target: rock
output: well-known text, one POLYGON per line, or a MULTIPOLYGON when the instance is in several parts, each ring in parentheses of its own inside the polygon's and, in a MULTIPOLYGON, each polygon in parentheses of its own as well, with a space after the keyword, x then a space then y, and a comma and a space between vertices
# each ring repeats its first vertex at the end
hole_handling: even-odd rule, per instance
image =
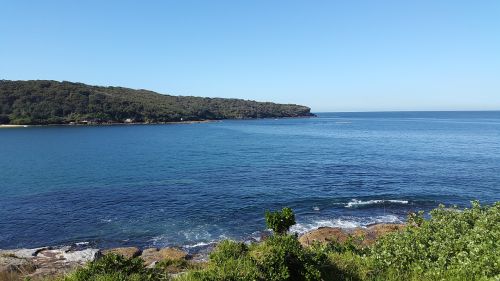
POLYGON ((35 265, 30 259, 24 258, 20 258, 13 255, 8 255, 2 254, 0 257, 0 275, 3 274, 15 273, 24 274, 28 274, 33 272, 37 269, 35 265))
POLYGON ((73 250, 69 247, 64 247, 57 249, 47 249, 39 251, 35 257, 31 259, 36 266, 36 270, 30 274, 25 276, 36 278, 60 276, 70 272, 77 268, 82 266, 86 263, 94 260, 99 257, 101 251, 97 249, 73 250))
POLYGON ((370 226, 366 228, 359 228, 355 229, 352 233, 354 237, 361 237, 363 238, 360 243, 363 246, 369 246, 375 243, 377 239, 383 236, 393 232, 402 230, 406 226, 403 224, 386 224, 380 223, 382 224, 375 224, 370 226))
POLYGON ((20 258, 31 258, 36 256, 38 252, 49 248, 41 247, 43 248, 23 249, 4 250, 0 250, 0 256, 10 256, 20 258))
POLYGON ((115 248, 109 249, 102 251, 103 255, 110 254, 115 254, 120 255, 126 258, 133 258, 138 256, 141 254, 141 250, 139 248, 135 247, 121 247, 119 248, 115 248))
POLYGON ((315 242, 324 243, 333 242, 333 241, 341 243, 346 241, 349 237, 347 233, 340 228, 324 227, 320 227, 320 228, 310 231, 306 233, 299 237, 299 242, 304 246, 310 246, 315 242))
POLYGON ((308 232, 304 234, 299 238, 299 242, 304 246, 310 246, 315 241, 322 243, 327 243, 333 241, 341 243, 345 242, 350 236, 354 237, 353 242, 361 246, 367 246, 371 245, 379 238, 391 232, 399 231, 404 228, 405 224, 375 224, 365 228, 356 228, 356 229, 347 231, 340 228, 323 227, 308 232))
POLYGON ((84 264, 88 262, 93 261, 98 257, 99 257, 101 253, 99 249, 84 249, 86 250, 65 252, 63 253, 63 257, 68 263, 75 262, 80 264, 84 264))
POLYGON ((152 266, 158 262, 164 260, 176 260, 185 259, 188 257, 187 253, 179 249, 173 248, 164 248, 160 250, 157 248, 149 248, 142 251, 141 257, 147 266, 152 266))

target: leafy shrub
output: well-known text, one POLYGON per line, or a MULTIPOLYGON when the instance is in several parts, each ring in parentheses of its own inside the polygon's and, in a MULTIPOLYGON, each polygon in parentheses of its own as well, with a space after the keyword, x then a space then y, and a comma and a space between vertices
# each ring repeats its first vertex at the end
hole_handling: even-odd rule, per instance
POLYGON ((177 275, 174 280, 185 281, 265 281, 306 280, 368 280, 378 281, 405 280, 409 281, 460 280, 500 280, 500 201, 491 206, 482 206, 477 202, 473 202, 472 207, 464 210, 448 209, 441 206, 430 213, 430 219, 426 220, 421 212, 409 216, 407 226, 403 230, 379 238, 375 244, 367 248, 360 248, 351 238, 344 243, 315 244, 307 248, 302 247, 295 235, 284 234, 295 220, 292 210, 285 208, 280 212, 266 214, 266 222, 275 226, 275 235, 258 244, 247 245, 243 243, 231 241, 222 241, 210 255, 208 263, 202 268, 192 266, 185 262, 162 262, 154 269, 145 268, 141 260, 137 258, 128 260, 116 255, 110 255, 92 263, 67 277, 65 281, 161 281, 168 280, 167 273, 179 273, 178 269, 189 272, 177 275), (177 271, 168 270, 173 266, 177 271))
POLYGON ((97 260, 89 263, 86 267, 81 268, 63 279, 65 281, 134 281, 155 281, 168 280, 167 276, 158 270, 146 268, 142 259, 138 258, 127 259, 120 255, 112 254, 108 254, 97 260))
POLYGON ((212 281, 224 280, 229 281, 243 280, 244 281, 262 280, 261 275, 253 260, 252 261, 248 254, 249 249, 245 244, 228 240, 225 240, 218 244, 218 245, 210 255, 209 263, 206 269, 190 272, 184 276, 180 276, 179 280, 189 280, 212 281))
POLYGON ((278 235, 273 236, 261 243, 254 245, 250 253, 251 257, 255 261, 265 280, 275 281, 286 280, 321 280, 321 274, 320 270, 322 259, 313 253, 308 251, 301 246, 295 235, 278 235))
POLYGON ((291 226, 292 226, 296 223, 295 220, 295 216, 292 210, 288 207, 284 207, 281 211, 271 212, 266 210, 265 216, 266 224, 268 228, 273 230, 277 234, 282 234, 287 233, 291 226))
POLYGON ((479 279, 483 277, 500 277, 500 249, 498 244, 500 239, 500 201, 489 207, 483 207, 477 202, 472 202, 472 208, 463 210, 445 208, 441 206, 431 212, 431 217, 428 221, 421 219, 421 214, 411 218, 419 224, 411 224, 401 232, 388 235, 377 241, 372 250, 372 257, 375 263, 375 269, 381 273, 388 272, 401 276, 405 275, 424 276, 431 279, 439 279, 445 276, 463 276, 470 280, 479 279))
POLYGON ((227 281, 238 280, 264 280, 274 281, 297 280, 321 280, 322 272, 321 274, 322 265, 327 263, 327 256, 321 253, 317 253, 303 248, 298 241, 295 235, 276 235, 259 244, 254 244, 249 247, 242 243, 230 241, 222 241, 211 254, 208 266, 205 270, 192 271, 177 280, 193 280, 208 281, 223 280, 227 281))
POLYGON ((214 250, 209 257, 211 262, 217 265, 223 264, 226 260, 235 260, 239 258, 245 257, 248 252, 248 246, 243 243, 229 240, 225 240, 220 242, 214 250))

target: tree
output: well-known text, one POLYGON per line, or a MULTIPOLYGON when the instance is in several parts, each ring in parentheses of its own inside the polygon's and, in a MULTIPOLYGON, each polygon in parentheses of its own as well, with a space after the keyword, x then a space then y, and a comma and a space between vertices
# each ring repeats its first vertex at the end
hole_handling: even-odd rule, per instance
POLYGON ((294 214, 291 208, 285 207, 280 211, 271 212, 266 210, 265 216, 266 224, 268 228, 272 229, 274 233, 281 235, 289 231, 290 227, 296 223, 294 214))

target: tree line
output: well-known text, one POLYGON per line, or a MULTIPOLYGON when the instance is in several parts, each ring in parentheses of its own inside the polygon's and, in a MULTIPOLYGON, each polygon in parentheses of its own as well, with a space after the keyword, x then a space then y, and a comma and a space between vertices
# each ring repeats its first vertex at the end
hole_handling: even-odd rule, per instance
POLYGON ((134 122, 154 123, 169 122, 232 119, 292 117, 312 116, 308 107, 294 104, 279 104, 268 102, 260 102, 238 99, 211 98, 165 95, 146 90, 137 90, 120 87, 110 87, 92 86, 81 83, 50 81, 42 80, 18 81, 0 80, 0 124, 46 124, 93 123, 111 123, 134 122))

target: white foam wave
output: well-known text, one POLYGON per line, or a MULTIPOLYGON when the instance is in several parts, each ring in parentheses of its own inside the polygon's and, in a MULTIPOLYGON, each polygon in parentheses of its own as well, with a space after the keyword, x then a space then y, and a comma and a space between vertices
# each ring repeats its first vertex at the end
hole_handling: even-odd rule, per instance
POLYGON ((348 208, 363 206, 381 204, 387 203, 400 204, 407 204, 410 202, 407 200, 369 200, 365 201, 354 199, 351 200, 351 201, 347 203, 345 207, 348 208))
POLYGON ((194 244, 188 245, 184 245, 183 248, 187 248, 188 249, 204 247, 216 244, 216 241, 212 241, 210 242, 199 242, 194 244))
POLYGON ((322 227, 336 227, 346 229, 351 229, 360 227, 363 228, 369 225, 380 223, 402 223, 403 221, 398 217, 394 215, 383 215, 385 216, 363 217, 358 218, 354 217, 350 217, 331 219, 325 219, 315 220, 311 222, 302 223, 298 223, 291 227, 291 232, 295 232, 299 234, 302 234, 311 230, 316 229, 322 227))
POLYGON ((83 242, 79 242, 75 243, 75 245, 80 246, 82 246, 90 244, 90 242, 85 241, 83 242))

